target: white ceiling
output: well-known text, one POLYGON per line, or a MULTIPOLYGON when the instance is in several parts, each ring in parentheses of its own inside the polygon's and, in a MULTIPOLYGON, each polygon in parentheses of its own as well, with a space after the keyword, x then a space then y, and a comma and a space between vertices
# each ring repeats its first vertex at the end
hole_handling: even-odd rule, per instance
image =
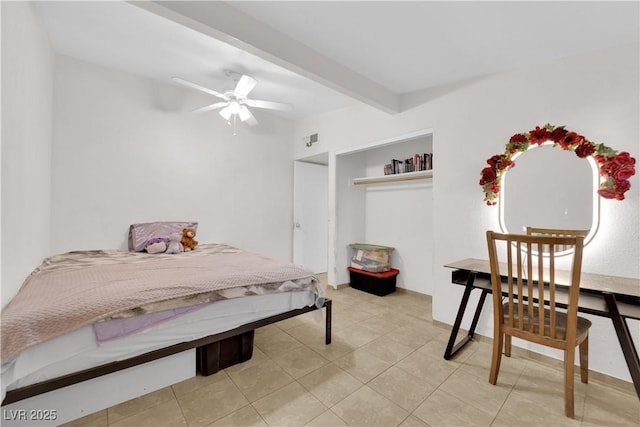
POLYGON ((223 71, 232 70, 251 75, 259 81, 250 97, 294 104, 292 113, 276 113, 293 119, 342 108, 360 101, 389 112, 400 111, 402 95, 477 77, 591 51, 640 41, 640 3, 636 1, 618 2, 485 2, 383 1, 221 2, 217 1, 181 2, 49 2, 36 3, 54 49, 61 54, 172 84, 171 77, 178 76, 218 91, 230 90, 234 84, 223 71))

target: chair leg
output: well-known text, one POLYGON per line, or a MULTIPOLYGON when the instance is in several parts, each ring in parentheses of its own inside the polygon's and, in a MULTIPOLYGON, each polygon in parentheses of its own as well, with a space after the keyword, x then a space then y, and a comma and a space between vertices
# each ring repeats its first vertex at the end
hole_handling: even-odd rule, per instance
POLYGON ((504 352, 505 356, 510 357, 511 357, 511 344, 512 338, 510 335, 506 335, 505 338, 505 348, 504 352))
POLYGON ((566 348, 564 354, 564 383, 565 416, 571 418, 575 418, 574 409, 574 368, 575 346, 568 344, 569 348, 566 348))
POLYGON ((589 351, 588 344, 589 340, 588 335, 579 346, 580 369, 581 383, 588 383, 588 367, 589 369, 588 358, 589 351))
POLYGON ((499 371, 502 353, 503 344, 503 340, 506 335, 501 331, 498 330, 494 332, 493 345, 492 358, 489 381, 493 385, 497 384, 497 379, 499 371))

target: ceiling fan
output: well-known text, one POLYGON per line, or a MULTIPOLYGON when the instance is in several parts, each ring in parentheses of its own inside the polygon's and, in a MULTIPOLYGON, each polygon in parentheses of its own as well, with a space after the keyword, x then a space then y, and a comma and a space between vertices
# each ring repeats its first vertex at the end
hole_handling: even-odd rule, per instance
POLYGON ((251 126, 259 124, 248 107, 284 111, 289 111, 293 109, 293 106, 289 104, 248 98, 248 94, 253 90, 257 83, 255 79, 247 75, 226 70, 225 74, 229 77, 233 77, 236 84, 234 89, 223 92, 216 91, 177 77, 171 78, 178 83, 191 88, 214 96, 222 99, 223 101, 213 103, 192 111, 198 113, 220 109, 219 114, 231 124, 231 116, 235 121, 236 115, 243 122, 251 126))

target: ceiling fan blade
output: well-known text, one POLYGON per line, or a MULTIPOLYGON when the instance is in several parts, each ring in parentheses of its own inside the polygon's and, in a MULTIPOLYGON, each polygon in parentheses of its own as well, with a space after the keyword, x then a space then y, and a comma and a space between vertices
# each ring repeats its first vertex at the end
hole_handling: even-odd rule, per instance
POLYGON ((251 77, 246 75, 242 75, 237 84, 234 92, 242 96, 246 97, 249 93, 256 85, 257 81, 251 77))
POLYGON ((247 107, 243 105, 240 109, 239 113, 238 113, 240 118, 243 123, 246 123, 251 126, 254 126, 258 124, 257 120, 255 118, 251 112, 247 107))
POLYGON ((293 106, 290 104, 274 102, 261 100, 248 99, 243 102, 249 106, 257 108, 278 110, 283 111, 289 111, 293 109, 293 106))
POLYGON ((185 86, 195 89, 199 91, 204 92, 223 99, 226 101, 230 100, 226 95, 199 85, 185 80, 178 77, 172 77, 173 80, 185 86))
POLYGON ((210 111, 215 109, 224 107, 228 105, 228 102, 219 102, 217 103, 212 104, 193 110, 192 112, 196 113, 200 113, 210 111))

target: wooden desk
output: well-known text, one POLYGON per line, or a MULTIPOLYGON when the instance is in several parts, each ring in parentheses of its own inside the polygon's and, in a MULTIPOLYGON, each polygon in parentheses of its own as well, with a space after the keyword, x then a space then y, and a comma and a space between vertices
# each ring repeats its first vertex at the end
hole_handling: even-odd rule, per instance
MULTIPOLYGON (((598 316, 611 318, 637 393, 640 399, 640 360, 629 329, 625 319, 630 318, 640 320, 640 279, 627 278, 588 273, 582 273, 580 288, 579 311, 598 316)), ((473 337, 487 294, 492 293, 492 288, 490 276, 490 268, 488 260, 472 259, 467 259, 446 264, 445 267, 453 269, 452 276, 452 283, 466 286, 445 352, 444 358, 448 360, 473 337), (461 325, 469 298, 474 289, 482 290, 467 337, 456 343, 455 341, 461 325)), ((563 272, 557 272, 556 279, 558 284, 563 284, 563 272)), ((558 305, 562 307, 564 300, 560 299, 558 305)))

